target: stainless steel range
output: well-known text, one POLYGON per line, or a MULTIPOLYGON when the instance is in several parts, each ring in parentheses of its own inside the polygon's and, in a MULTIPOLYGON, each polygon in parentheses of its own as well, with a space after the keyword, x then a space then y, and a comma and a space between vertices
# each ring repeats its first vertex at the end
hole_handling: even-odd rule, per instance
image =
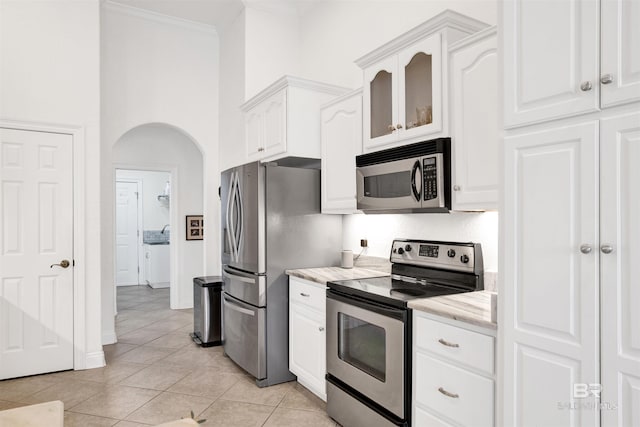
POLYGON ((348 427, 407 426, 411 425, 411 313, 406 304, 412 299, 483 290, 483 262, 480 244, 396 239, 391 247, 392 276, 388 277, 341 281, 328 283, 327 300, 327 408, 329 415, 341 424, 348 427))

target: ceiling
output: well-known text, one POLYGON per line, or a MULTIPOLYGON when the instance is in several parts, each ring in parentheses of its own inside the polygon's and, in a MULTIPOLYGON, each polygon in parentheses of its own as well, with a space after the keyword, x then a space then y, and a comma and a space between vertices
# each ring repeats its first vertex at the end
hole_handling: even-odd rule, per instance
POLYGON ((301 14, 308 10, 310 6, 321 0, 110 0, 116 3, 147 10, 196 22, 214 26, 219 29, 224 27, 235 19, 245 6, 276 13, 301 14))

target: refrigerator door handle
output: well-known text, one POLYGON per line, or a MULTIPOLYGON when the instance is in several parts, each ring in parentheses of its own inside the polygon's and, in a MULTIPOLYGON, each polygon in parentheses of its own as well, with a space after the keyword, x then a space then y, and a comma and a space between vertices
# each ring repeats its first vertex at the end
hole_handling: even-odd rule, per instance
POLYGON ((226 269, 223 269, 223 274, 228 277, 245 283, 255 284, 256 283, 255 279, 246 278, 241 276, 229 273, 226 269))
POLYGON ((229 208, 230 208, 227 213, 227 218, 229 226, 229 232, 231 247, 231 255, 233 260, 237 262, 238 257, 237 254, 237 250, 235 238, 235 225, 233 219, 233 210, 235 206, 236 193, 235 186, 236 186, 235 173, 232 173, 230 185, 229 208))
POLYGON ((242 244, 243 230, 243 213, 242 195, 241 190, 239 173, 236 173, 236 197, 235 201, 237 206, 238 214, 238 222, 236 225, 236 256, 239 257, 240 245, 242 244))
POLYGON ((253 317, 255 314, 253 311, 246 309, 234 303, 225 297, 223 298, 224 306, 229 308, 230 309, 239 312, 243 314, 249 315, 253 317))
POLYGON ((227 196, 226 203, 226 210, 225 221, 226 227, 228 231, 226 235, 228 242, 232 258, 234 254, 234 249, 232 233, 231 222, 230 218, 231 216, 231 203, 233 195, 233 185, 234 181, 232 172, 229 182, 229 192, 227 196))

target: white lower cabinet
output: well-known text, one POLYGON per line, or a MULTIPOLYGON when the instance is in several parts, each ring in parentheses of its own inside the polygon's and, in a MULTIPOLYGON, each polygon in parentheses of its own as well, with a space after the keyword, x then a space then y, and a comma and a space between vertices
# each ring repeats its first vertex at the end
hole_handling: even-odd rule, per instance
POLYGON ((463 323, 440 318, 414 310, 413 319, 414 324, 413 339, 413 426, 494 426, 495 386, 494 368, 495 364, 495 331, 472 327, 463 323))
POLYGON ((326 370, 325 331, 326 323, 325 306, 326 302, 325 291, 325 286, 317 283, 294 277, 289 277, 289 370, 298 377, 298 382, 326 402, 326 391, 325 378, 326 370))

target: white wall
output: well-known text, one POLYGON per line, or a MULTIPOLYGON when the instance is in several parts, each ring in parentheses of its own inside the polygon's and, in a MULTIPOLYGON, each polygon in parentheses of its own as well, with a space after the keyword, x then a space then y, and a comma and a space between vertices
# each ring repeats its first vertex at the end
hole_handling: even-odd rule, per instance
POLYGON ((100 195, 100 133, 99 0, 71 1, 18 1, 2 0, 0 4, 0 119, 32 124, 52 124, 79 128, 84 139, 85 195, 84 223, 76 225, 84 230, 86 238, 84 253, 76 246, 74 255, 85 270, 86 278, 82 277, 85 294, 76 296, 85 302, 85 330, 86 348, 76 341, 76 348, 84 352, 87 360, 75 360, 76 366, 96 367, 104 364, 100 335, 101 324, 100 313, 101 296, 100 289, 101 246, 100 237, 101 216, 100 195))
POLYGON ((219 79, 220 95, 219 101, 220 121, 222 125, 219 129, 219 167, 221 171, 243 163, 246 152, 244 140, 244 123, 242 113, 239 108, 245 99, 245 10, 237 18, 220 33, 220 75, 219 79))
MULTIPOLYGON (((141 230, 161 230, 170 220, 170 205, 161 203, 156 196, 164 194, 165 184, 170 181, 170 173, 166 172, 119 169, 116 172, 116 180, 121 181, 126 181, 130 179, 141 181, 142 185, 140 192, 142 195, 142 210, 143 222, 141 225, 141 230)), ((129 162, 129 159, 124 160, 129 162)))
MULTIPOLYGON (((147 123, 164 123, 179 129, 198 145, 202 155, 204 188, 197 195, 205 203, 198 211, 189 213, 204 213, 207 232, 204 242, 193 242, 192 247, 202 246, 200 256, 186 258, 186 271, 217 275, 220 270, 219 239, 219 202, 217 191, 219 183, 218 156, 218 65, 219 56, 218 35, 211 27, 105 2, 102 9, 101 24, 102 47, 101 52, 102 90, 102 166, 103 170, 101 198, 103 206, 113 207, 113 146, 127 131, 147 123), (198 268, 192 265, 194 259, 200 260, 198 268)), ((103 256, 102 280, 103 286, 103 340, 106 344, 114 339, 113 292, 113 211, 105 209, 102 222, 103 256)), ((190 307, 190 289, 179 295, 178 307, 190 307)), ((158 156, 163 153, 148 152, 146 163, 163 161, 158 156)), ((170 162, 175 165, 183 154, 175 152, 177 157, 170 162)), ((191 286, 190 280, 180 286, 191 286)))
POLYGON ((345 215, 343 221, 343 241, 344 249, 352 249, 355 255, 361 252, 360 239, 368 239, 368 247, 364 253, 366 255, 388 258, 390 254, 391 243, 394 238, 412 238, 428 240, 437 240, 481 243, 483 252, 485 271, 497 271, 498 265, 498 214, 494 212, 478 213, 455 212, 448 214, 435 214, 351 215, 345 215))
POLYGON ((286 74, 295 76, 299 75, 300 51, 299 21, 297 15, 291 12, 277 13, 246 7, 245 15, 245 100, 248 100, 286 74))
POLYGON ((353 62, 357 59, 432 17, 446 9, 451 9, 493 25, 497 19, 497 0, 442 0, 438 1, 390 0, 371 1, 366 0, 319 1, 303 15, 300 21, 300 34, 301 54, 300 65, 301 77, 353 88, 361 87, 362 83, 362 70, 353 62))
MULTIPOLYGON (((181 132, 165 125, 144 125, 128 132, 113 146, 113 158, 115 165, 135 165, 172 171, 171 180, 172 186, 171 237, 172 273, 171 308, 187 308, 193 305, 193 278, 204 275, 204 241, 185 241, 185 216, 201 214, 203 210, 203 165, 201 153, 192 141, 181 132)), ((204 232, 209 235, 209 227, 204 232)))

